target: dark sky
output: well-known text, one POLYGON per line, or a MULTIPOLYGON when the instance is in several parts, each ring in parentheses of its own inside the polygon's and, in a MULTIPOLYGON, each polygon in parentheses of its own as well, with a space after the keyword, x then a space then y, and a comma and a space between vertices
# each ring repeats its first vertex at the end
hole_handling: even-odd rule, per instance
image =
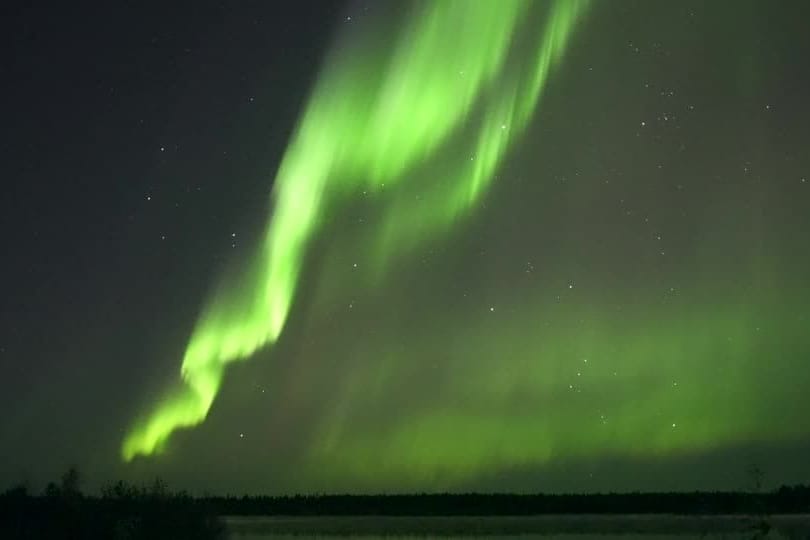
MULTIPOLYGON (((430 5, 401 2, 43 3, 3 7, 2 63, 0 336, 0 487, 23 480, 36 486, 78 463, 91 487, 119 477, 140 481, 161 475, 173 486, 212 492, 519 490, 735 489, 750 486, 745 470, 758 463, 768 484, 810 482, 810 331, 810 155, 810 42, 806 1, 594 0, 578 17, 524 122, 518 115, 503 124, 509 146, 482 188, 460 204, 455 187, 467 187, 466 161, 481 162, 478 128, 514 88, 519 95, 556 4, 537 0, 512 31, 499 74, 484 84, 454 124, 449 120, 465 96, 444 73, 473 78, 475 63, 499 43, 473 33, 477 19, 457 4, 458 30, 431 41, 415 31, 430 5), (283 208, 270 200, 307 183, 326 149, 333 151, 315 224, 309 232, 282 331, 246 360, 216 372, 221 380, 204 423, 173 433, 157 453, 123 461, 123 441, 182 387, 179 370, 190 343, 256 302, 264 243, 286 229, 283 208), (443 90, 450 97, 435 124, 422 124, 443 90), (278 173, 283 159, 303 164, 310 176, 278 173), (392 87, 400 100, 373 107, 392 87)), ((307 205, 294 196, 297 217, 307 205)))

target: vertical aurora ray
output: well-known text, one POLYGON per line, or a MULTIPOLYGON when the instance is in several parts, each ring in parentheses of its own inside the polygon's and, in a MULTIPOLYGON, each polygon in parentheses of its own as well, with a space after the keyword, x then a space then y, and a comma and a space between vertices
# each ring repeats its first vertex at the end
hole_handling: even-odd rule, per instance
POLYGON ((585 0, 469 2, 464 0, 416 3, 386 53, 368 61, 357 47, 341 52, 326 68, 315 88, 281 164, 274 183, 273 212, 261 246, 244 278, 237 285, 221 288, 197 322, 182 360, 182 385, 129 433, 121 447, 124 460, 158 451, 176 429, 197 425, 205 418, 217 394, 227 364, 250 357, 257 349, 277 341, 290 311, 309 244, 319 230, 324 212, 333 210, 354 193, 407 187, 412 171, 453 144, 470 144, 468 155, 446 176, 429 188, 425 203, 414 206, 410 197, 397 198, 386 208, 382 227, 371 237, 381 268, 395 253, 447 230, 484 195, 506 153, 531 118, 553 66, 561 60, 572 32, 590 2, 585 0), (538 16, 545 16, 545 26, 537 26, 538 16), (520 39, 529 46, 514 46, 520 39))

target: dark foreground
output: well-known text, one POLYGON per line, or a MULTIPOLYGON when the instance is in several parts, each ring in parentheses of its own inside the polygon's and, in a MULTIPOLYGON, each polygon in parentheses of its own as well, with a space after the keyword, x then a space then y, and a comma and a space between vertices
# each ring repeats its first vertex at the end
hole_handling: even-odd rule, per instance
POLYGON ((289 497, 195 497, 183 492, 170 492, 160 480, 142 488, 121 482, 104 487, 100 496, 80 493, 78 472, 70 470, 58 485, 52 482, 43 494, 29 494, 23 486, 0 493, 0 540, 29 539, 175 539, 213 540, 242 535, 262 537, 285 534, 419 535, 610 534, 686 534, 697 535, 746 533, 750 539, 775 532, 786 538, 810 539, 810 486, 784 487, 769 493, 654 493, 563 495, 458 494, 293 496, 289 497))

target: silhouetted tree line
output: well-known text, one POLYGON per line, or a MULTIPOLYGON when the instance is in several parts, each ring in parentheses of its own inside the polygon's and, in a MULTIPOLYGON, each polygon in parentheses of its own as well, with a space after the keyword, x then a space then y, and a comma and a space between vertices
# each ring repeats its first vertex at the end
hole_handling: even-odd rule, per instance
POLYGON ((190 539, 201 540, 225 538, 225 528, 217 516, 217 511, 207 499, 194 498, 184 492, 171 492, 162 481, 156 480, 152 485, 140 487, 120 481, 103 488, 101 496, 89 496, 81 493, 79 472, 74 467, 64 474, 59 484, 49 483, 42 495, 30 495, 24 486, 15 487, 0 495, 0 538, 5 540, 28 539, 109 539, 113 540, 166 539, 190 539))
POLYGON ((348 495, 191 497, 187 492, 171 492, 160 479, 147 486, 137 486, 120 481, 104 487, 100 496, 83 495, 80 490, 80 477, 77 469, 69 469, 58 483, 49 483, 42 495, 31 495, 25 487, 15 487, 0 495, 0 538, 5 539, 161 539, 165 538, 205 540, 225 537, 225 528, 218 516, 249 516, 253 515, 316 516, 337 515, 442 516, 570 514, 687 514, 691 515, 744 514, 763 516, 771 514, 810 513, 810 486, 784 486, 771 492, 729 492, 566 494, 557 495, 477 494, 348 495))
POLYGON ((763 493, 730 492, 567 494, 554 495, 546 494, 523 495, 511 494, 423 494, 401 495, 325 495, 270 497, 266 496, 214 497, 206 499, 220 515, 279 515, 294 516, 317 515, 418 515, 422 516, 579 514, 677 514, 702 515, 733 514, 785 514, 810 512, 810 486, 784 486, 772 492, 763 493))

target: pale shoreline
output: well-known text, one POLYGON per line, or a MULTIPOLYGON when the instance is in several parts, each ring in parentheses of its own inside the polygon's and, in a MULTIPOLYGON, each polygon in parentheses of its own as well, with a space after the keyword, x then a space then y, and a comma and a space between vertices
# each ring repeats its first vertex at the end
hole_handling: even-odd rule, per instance
POLYGON ((810 514, 798 514, 763 516, 743 515, 614 514, 573 514, 567 515, 499 516, 221 516, 228 530, 235 537, 251 534, 324 534, 347 535, 394 534, 503 534, 709 534, 738 533, 762 531, 763 523, 788 537, 807 538, 810 533, 810 514))

